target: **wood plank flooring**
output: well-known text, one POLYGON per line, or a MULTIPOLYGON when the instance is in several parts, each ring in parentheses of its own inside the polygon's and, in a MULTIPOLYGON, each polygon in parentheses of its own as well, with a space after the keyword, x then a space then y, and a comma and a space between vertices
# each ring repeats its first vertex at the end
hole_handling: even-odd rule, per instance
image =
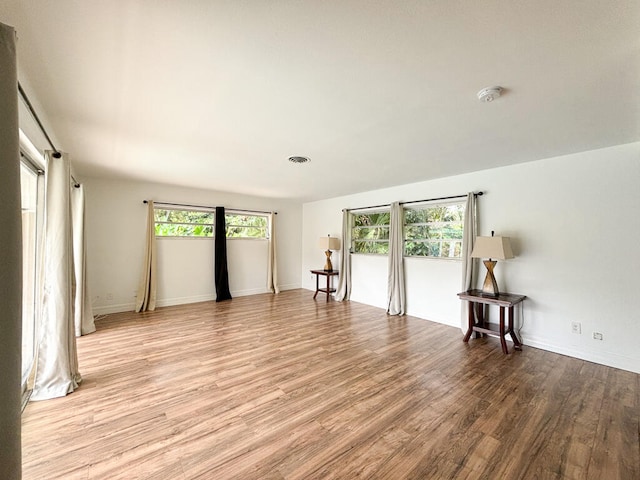
POLYGON ((464 345, 461 330, 412 317, 390 317, 382 310, 353 302, 313 301, 309 290, 295 291, 164 308, 148 314, 114 314, 99 322, 97 333, 77 339, 83 385, 65 398, 29 403, 23 415, 23 479, 48 479, 288 479, 640 479, 639 375, 531 348, 503 356, 497 338, 474 339, 464 345))

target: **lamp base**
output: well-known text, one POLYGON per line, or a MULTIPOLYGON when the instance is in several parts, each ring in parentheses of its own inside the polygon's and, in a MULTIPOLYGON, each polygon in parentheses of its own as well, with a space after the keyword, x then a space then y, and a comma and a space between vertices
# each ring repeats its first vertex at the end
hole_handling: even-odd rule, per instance
POLYGON ((324 271, 331 272, 333 271, 332 263, 331 261, 331 257, 332 253, 331 250, 326 250, 325 252, 326 258, 326 262, 324 267, 324 271))
POLYGON ((494 275, 493 270, 497 262, 498 261, 492 260, 484 260, 483 262, 487 270, 487 273, 484 282, 482 290, 485 295, 494 296, 498 296, 499 292, 498 286, 494 275))

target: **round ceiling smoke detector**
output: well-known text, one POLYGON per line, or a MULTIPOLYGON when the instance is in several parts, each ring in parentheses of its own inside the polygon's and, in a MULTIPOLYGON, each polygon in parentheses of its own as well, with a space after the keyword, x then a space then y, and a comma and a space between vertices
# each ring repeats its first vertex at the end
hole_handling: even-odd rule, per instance
POLYGON ((479 91, 477 95, 479 100, 482 102, 491 102, 500 96, 503 90, 502 87, 497 86, 485 88, 479 91))
POLYGON ((310 159, 308 157, 300 156, 290 156, 288 159, 290 162, 298 164, 306 163, 310 162, 310 159))

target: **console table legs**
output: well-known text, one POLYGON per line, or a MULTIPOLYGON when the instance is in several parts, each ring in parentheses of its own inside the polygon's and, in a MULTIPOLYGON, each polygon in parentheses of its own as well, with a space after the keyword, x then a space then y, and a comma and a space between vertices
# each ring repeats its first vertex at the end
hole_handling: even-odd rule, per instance
POLYGON ((509 309, 509 325, 508 332, 510 335, 514 344, 514 349, 522 351, 522 345, 518 337, 516 332, 514 330, 514 308, 512 305, 509 309))
POLYGON ((311 273, 316 275, 316 290, 313 299, 315 300, 319 292, 320 293, 326 293, 326 301, 329 302, 331 294, 337 290, 331 287, 331 278, 335 276, 337 277, 339 273, 337 270, 328 271, 322 270, 311 270, 311 273), (326 278, 326 287, 320 287, 320 277, 323 276, 326 278))
POLYGON ((509 352, 506 340, 506 334, 510 335, 513 342, 515 350, 522 350, 522 345, 514 329, 514 307, 499 306, 499 324, 497 330, 485 321, 485 316, 484 311, 485 307, 483 303, 468 301, 468 328, 463 339, 466 344, 469 340, 475 331, 477 338, 485 334, 491 334, 499 336, 503 353, 508 354, 509 352), (505 309, 508 308, 508 326, 505 321, 505 309))

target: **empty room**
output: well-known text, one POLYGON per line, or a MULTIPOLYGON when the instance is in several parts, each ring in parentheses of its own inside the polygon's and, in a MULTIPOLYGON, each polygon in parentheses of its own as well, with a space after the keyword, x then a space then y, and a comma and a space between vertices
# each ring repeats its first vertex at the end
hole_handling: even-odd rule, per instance
POLYGON ((155 1, 5 0, 0 5, 0 265, 0 477, 4 480, 223 479, 640 479, 640 314, 635 307, 640 259, 640 1, 375 0, 155 1))

